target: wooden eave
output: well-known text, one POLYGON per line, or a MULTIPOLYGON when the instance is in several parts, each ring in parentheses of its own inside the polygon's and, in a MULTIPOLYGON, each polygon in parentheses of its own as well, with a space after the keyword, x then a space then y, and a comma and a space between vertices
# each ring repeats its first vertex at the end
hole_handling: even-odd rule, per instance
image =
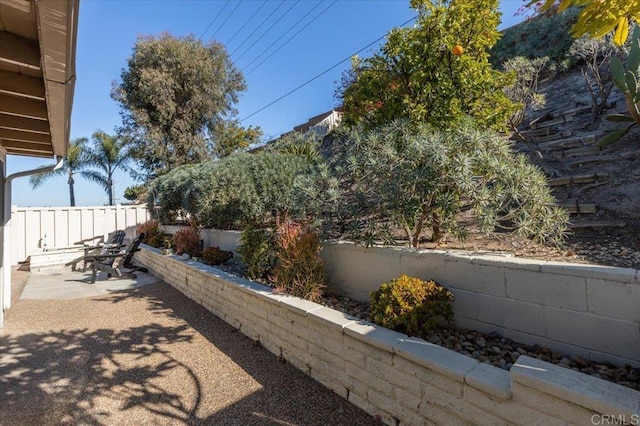
POLYGON ((0 0, 0 145, 6 154, 22 155, 42 157, 65 156, 69 142, 71 113, 75 83, 75 57, 79 0, 0 0))

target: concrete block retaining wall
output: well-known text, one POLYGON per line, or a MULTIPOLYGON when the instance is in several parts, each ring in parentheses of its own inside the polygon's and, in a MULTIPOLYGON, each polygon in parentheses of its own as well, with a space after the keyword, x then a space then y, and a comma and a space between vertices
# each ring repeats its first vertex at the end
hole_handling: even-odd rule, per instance
MULTIPOLYGON (((457 326, 483 332, 495 331, 518 342, 532 345, 537 344, 570 355, 579 355, 589 360, 611 362, 618 365, 629 364, 640 367, 640 272, 633 269, 535 260, 502 256, 468 253, 460 251, 420 250, 397 247, 365 247, 346 242, 325 243, 321 254, 326 262, 330 284, 355 299, 369 301, 369 291, 377 290, 380 285, 402 274, 435 280, 448 287, 455 294, 454 317, 457 326)), ((220 243, 208 244, 234 251, 239 243, 239 232, 210 230, 220 243), (229 245, 221 246, 222 241, 229 245)), ((172 233, 180 227, 167 227, 172 233)))
POLYGON ((636 366, 640 365, 640 274, 633 269, 543 261, 500 256, 479 255, 470 253, 385 247, 366 248, 349 243, 325 243, 322 254, 327 264, 330 282, 355 299, 368 300, 368 293, 378 288, 380 284, 403 274, 435 280, 448 287, 455 294, 454 317, 457 326, 484 332, 495 331, 518 342, 541 345, 571 355, 579 355, 595 361, 609 361, 619 365, 626 363, 636 366))
MULTIPOLYGON (((204 243, 204 247, 218 247, 223 250, 231 251, 237 254, 237 248, 240 244, 240 239, 241 231, 230 231, 211 229, 201 229, 201 236, 204 243)), ((180 229, 186 228, 186 226, 174 225, 163 225, 162 228, 163 232, 173 235, 180 229)))
POLYGON ((379 416, 386 424, 484 424, 489 425, 512 424, 594 424, 605 415, 612 415, 630 422, 640 419, 640 393, 593 377, 524 356, 507 372, 441 347, 362 321, 326 307, 290 296, 274 294, 269 288, 228 274, 197 262, 182 261, 176 256, 161 256, 158 250, 146 246, 136 256, 136 260, 148 267, 150 271, 252 339, 257 340, 267 349, 374 416, 379 416))

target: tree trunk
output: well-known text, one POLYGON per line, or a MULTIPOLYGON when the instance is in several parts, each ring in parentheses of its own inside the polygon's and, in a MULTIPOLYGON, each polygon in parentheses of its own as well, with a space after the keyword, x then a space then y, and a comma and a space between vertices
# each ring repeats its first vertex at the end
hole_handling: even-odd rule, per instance
POLYGON ((74 180, 72 174, 70 174, 68 179, 69 189, 70 201, 70 205, 71 207, 75 207, 75 203, 74 186, 74 180))
POLYGON ((111 178, 110 176, 107 182, 109 203, 109 206, 113 206, 113 183, 111 178))
POLYGON ((443 238, 443 236, 440 225, 441 225, 439 217, 437 213, 433 213, 432 218, 432 241, 437 243, 438 242, 443 238))

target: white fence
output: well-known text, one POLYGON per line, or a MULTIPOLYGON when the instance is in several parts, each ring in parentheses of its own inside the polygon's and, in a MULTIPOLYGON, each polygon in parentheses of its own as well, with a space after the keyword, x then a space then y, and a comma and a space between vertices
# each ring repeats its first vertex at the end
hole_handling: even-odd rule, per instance
POLYGON ((134 237, 136 226, 149 220, 148 212, 145 206, 138 205, 124 206, 112 206, 80 207, 47 207, 25 208, 12 206, 11 233, 11 260, 13 265, 26 260, 30 255, 56 248, 62 248, 89 243, 105 238, 108 234, 118 229, 125 230, 128 237, 134 237))

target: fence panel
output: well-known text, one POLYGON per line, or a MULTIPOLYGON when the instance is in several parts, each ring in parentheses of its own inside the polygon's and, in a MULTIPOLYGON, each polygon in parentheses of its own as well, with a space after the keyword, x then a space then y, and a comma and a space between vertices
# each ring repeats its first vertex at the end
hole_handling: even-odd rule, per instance
POLYGON ((130 206, 63 207, 45 207, 25 208, 12 206, 11 235, 11 257, 13 265, 25 260, 32 254, 54 249, 94 242, 104 238, 110 233, 118 229, 125 230, 129 238, 134 237, 136 226, 148 220, 149 216, 146 206, 134 205, 130 206))

